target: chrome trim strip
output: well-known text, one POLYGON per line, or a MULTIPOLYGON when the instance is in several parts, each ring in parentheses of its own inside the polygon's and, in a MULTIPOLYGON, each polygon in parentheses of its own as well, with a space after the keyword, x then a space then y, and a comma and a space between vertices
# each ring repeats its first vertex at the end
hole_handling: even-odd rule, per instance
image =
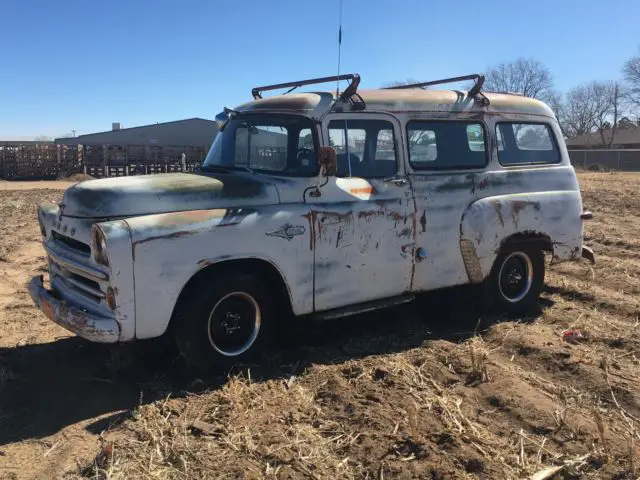
POLYGON ((75 287, 91 295, 100 299, 104 299, 105 295, 102 291, 94 289, 86 285, 79 281, 69 277, 63 280, 67 282, 75 287))
POLYGON ((91 279, 98 282, 104 281, 108 281, 109 277, 108 274, 102 271, 82 264, 70 258, 55 251, 45 242, 43 244, 45 250, 52 260, 72 272, 91 279))

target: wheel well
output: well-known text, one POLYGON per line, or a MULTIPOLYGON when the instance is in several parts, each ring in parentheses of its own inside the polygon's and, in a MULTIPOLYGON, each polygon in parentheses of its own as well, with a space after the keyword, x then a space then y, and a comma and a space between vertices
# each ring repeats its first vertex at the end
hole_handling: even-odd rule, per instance
POLYGON ((200 270, 194 275, 189 280, 182 289, 177 300, 173 310, 169 328, 171 328, 175 314, 187 297, 190 292, 200 283, 205 281, 214 275, 218 276, 226 273, 237 272, 254 275, 263 280, 278 298, 278 300, 287 314, 292 314, 292 308, 289 290, 282 276, 277 268, 269 262, 261 259, 251 258, 246 259, 237 259, 221 261, 208 266, 200 270))
POLYGON ((540 249, 547 252, 553 252, 553 244, 549 236, 545 234, 537 232, 519 232, 505 238, 501 243, 500 248, 497 253, 507 244, 520 243, 539 245, 540 249))

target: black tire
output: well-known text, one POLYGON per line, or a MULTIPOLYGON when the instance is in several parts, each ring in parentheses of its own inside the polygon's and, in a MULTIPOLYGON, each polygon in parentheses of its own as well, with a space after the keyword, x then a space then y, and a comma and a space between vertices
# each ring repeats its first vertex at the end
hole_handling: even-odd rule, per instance
POLYGON ((195 284, 189 287, 191 291, 181 300, 172 320, 173 333, 179 348, 188 364, 199 373, 227 370, 235 364, 252 360, 265 351, 270 343, 275 324, 273 293, 252 274, 225 272, 214 275, 206 275, 195 284))
POLYGON ((504 245, 495 261, 490 274, 485 282, 483 291, 485 307, 492 312, 518 314, 533 310, 537 305, 538 299, 544 285, 545 271, 544 253, 536 243, 515 242, 504 245))

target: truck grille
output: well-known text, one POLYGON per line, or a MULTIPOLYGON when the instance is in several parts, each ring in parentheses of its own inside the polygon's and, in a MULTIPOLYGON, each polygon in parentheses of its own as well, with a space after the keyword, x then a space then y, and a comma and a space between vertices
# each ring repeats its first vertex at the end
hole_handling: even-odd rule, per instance
POLYGON ((57 233, 59 232, 52 231, 52 236, 55 241, 60 244, 66 248, 70 249, 77 253, 87 256, 90 256, 91 252, 90 246, 84 243, 67 236, 57 233))
MULTIPOLYGON (((106 295, 103 290, 107 287, 103 285, 108 283, 108 275, 104 271, 97 269, 89 264, 90 255, 85 253, 78 248, 72 248, 54 236, 50 242, 43 244, 48 255, 50 276, 53 288, 60 290, 63 296, 69 295, 83 301, 88 306, 103 306, 106 295)), ((84 245, 85 251, 90 247, 77 240, 69 239, 73 241, 72 245, 84 245)), ((58 234, 65 240, 69 238, 58 234)))
POLYGON ((105 297, 104 293, 101 291, 99 283, 70 271, 51 259, 51 267, 50 271, 52 278, 52 283, 62 282, 65 288, 77 295, 81 296, 96 303, 100 303, 105 297))

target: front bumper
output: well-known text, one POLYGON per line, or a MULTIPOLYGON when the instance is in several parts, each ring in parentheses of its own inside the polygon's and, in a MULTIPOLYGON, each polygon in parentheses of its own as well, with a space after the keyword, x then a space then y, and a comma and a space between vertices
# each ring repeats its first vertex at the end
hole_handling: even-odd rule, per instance
POLYGON ((87 340, 102 343, 114 343, 119 341, 120 333, 120 326, 114 318, 105 317, 90 313, 69 304, 63 300, 56 298, 55 294, 44 287, 42 274, 32 279, 29 285, 29 292, 37 307, 51 320, 66 329, 87 340))

